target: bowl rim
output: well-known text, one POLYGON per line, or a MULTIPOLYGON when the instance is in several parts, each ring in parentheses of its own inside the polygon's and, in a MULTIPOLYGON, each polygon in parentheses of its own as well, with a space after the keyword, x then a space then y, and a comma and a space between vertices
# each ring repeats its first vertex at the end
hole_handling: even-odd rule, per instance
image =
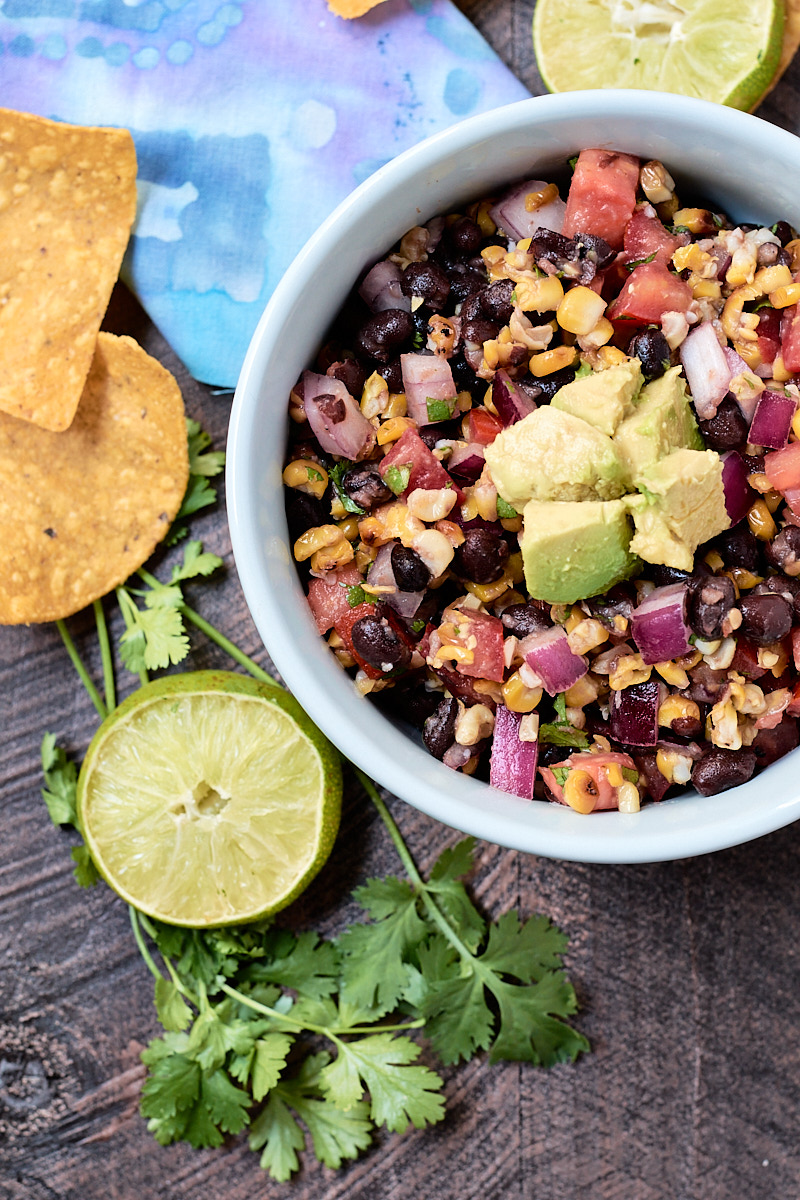
MULTIPOLYGON (((800 817, 800 788, 792 777, 792 753, 770 766, 770 784, 765 788, 762 775, 730 791, 701 799, 692 793, 645 806, 639 814, 595 813, 590 822, 562 806, 526 801, 449 770, 407 739, 388 719, 360 697, 316 631, 309 610, 290 616, 302 626, 303 640, 297 641, 297 628, 290 629, 285 587, 293 588, 287 570, 296 578, 283 523, 283 545, 270 545, 269 571, 263 567, 264 537, 253 503, 256 480, 250 466, 255 429, 254 415, 262 379, 271 356, 279 352, 286 312, 301 285, 313 279, 316 261, 343 227, 358 221, 380 195, 400 185, 408 173, 435 169, 443 155, 456 156, 498 130, 522 130, 543 122, 576 119, 587 113, 630 118, 632 109, 662 118, 688 120, 704 130, 747 131, 749 138, 770 141, 778 153, 800 160, 800 139, 756 116, 694 98, 644 91, 609 89, 532 97, 466 119, 414 145, 378 169, 339 204, 298 253, 269 300, 249 346, 234 396, 228 435, 226 485, 231 545, 247 606, 274 664, 310 717, 352 762, 392 793, 445 824, 491 842, 527 852, 568 861, 617 864, 675 860, 727 848, 777 830, 800 817), (356 700, 355 729, 340 728, 341 714, 349 709, 349 697, 356 700)), ((280 472, 266 483, 280 487, 280 472)))

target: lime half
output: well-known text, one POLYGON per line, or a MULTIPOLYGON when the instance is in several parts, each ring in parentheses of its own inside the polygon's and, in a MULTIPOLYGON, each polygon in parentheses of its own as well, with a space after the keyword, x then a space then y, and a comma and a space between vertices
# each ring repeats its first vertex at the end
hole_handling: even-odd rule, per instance
POLYGON ((328 857, 338 828, 341 803, 341 773, 338 755, 289 694, 232 672, 202 671, 165 677, 146 685, 129 697, 103 722, 90 745, 78 779, 78 812, 81 829, 99 872, 121 897, 150 916, 175 925, 205 927, 250 921, 281 910, 304 889, 328 857))
POLYGON ((785 0, 537 0, 533 23, 534 48, 543 83, 552 92, 614 87, 664 91, 707 99, 745 110, 753 109, 768 89, 779 65, 785 16, 785 0))

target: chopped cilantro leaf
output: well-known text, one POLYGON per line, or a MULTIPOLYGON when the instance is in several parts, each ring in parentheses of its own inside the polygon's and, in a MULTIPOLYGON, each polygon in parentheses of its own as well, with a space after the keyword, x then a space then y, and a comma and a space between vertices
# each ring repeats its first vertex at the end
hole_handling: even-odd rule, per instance
POLYGON ((427 397, 426 402, 428 420, 432 422, 437 422, 447 420, 452 416, 452 411, 451 404, 446 400, 427 397))
POLYGON ((350 608, 354 608, 365 602, 366 596, 364 589, 361 585, 352 585, 347 588, 347 601, 350 608))
POLYGON ((572 727, 566 728, 560 724, 542 723, 539 729, 538 739, 540 743, 567 746, 578 748, 586 748, 589 744, 587 735, 582 731, 572 727))
POLYGON ((558 784, 563 788, 568 777, 570 768, 566 767, 553 767, 552 770, 554 776, 558 784))
POLYGON ((337 498, 347 512, 365 516, 366 510, 351 499, 342 486, 342 479, 345 473, 354 465, 351 461, 344 459, 336 462, 329 470, 329 477, 337 498))
POLYGON ((512 520, 519 516, 518 510, 513 506, 498 495, 497 500, 497 515, 500 520, 512 520))
POLYGON ((656 257, 657 252, 653 252, 651 255, 643 259, 635 260, 625 264, 626 268, 629 272, 633 271, 638 266, 652 262, 656 257))
POLYGON ((386 484, 395 495, 401 495, 406 489, 409 483, 412 467, 411 463, 399 466, 393 463, 387 470, 384 477, 386 484))
POLYGON ((638 783, 639 777, 639 772, 635 769, 622 766, 622 772, 623 778, 627 781, 633 783, 638 783))
POLYGON ((581 363, 576 372, 575 379, 583 379, 594 373, 591 366, 586 362, 581 362, 581 363))

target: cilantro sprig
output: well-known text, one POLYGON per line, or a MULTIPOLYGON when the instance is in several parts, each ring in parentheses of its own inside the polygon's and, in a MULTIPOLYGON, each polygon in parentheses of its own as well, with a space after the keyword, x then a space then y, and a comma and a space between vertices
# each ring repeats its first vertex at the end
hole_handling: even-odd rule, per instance
MULTIPOLYGON (((442 1063, 453 1064, 487 1050, 491 1061, 511 1059, 545 1066, 575 1059, 589 1044, 567 1021, 577 1010, 575 992, 561 969, 567 938, 542 915, 522 920, 513 910, 490 922, 475 907, 463 880, 473 867, 474 839, 467 838, 441 853, 426 881, 420 873, 389 810, 371 780, 357 773, 388 832, 407 875, 369 880, 353 894, 367 916, 330 941, 312 930, 296 933, 264 923, 220 930, 193 930, 165 925, 129 908, 134 937, 154 982, 154 1004, 162 1030, 141 1055, 148 1070, 140 1108, 155 1139, 163 1145, 182 1140, 195 1147, 214 1147, 245 1131, 263 1169, 280 1182, 298 1170, 307 1144, 316 1158, 334 1170, 367 1149, 380 1126, 397 1133, 434 1124, 445 1118, 442 1078, 421 1056, 418 1034, 442 1063)), ((181 664, 190 652, 190 626, 200 630, 258 680, 281 686, 247 655, 185 602, 183 584, 210 576, 223 562, 191 540, 165 582, 144 568, 115 593, 125 625, 116 649, 122 665, 146 683, 150 672, 181 664)), ((77 767, 49 732, 42 741, 43 797, 54 824, 77 829, 77 767)), ((62 620, 57 624, 68 653, 102 720, 116 705, 115 660, 103 603, 94 604, 103 675, 103 694, 97 689, 62 620)), ((201 429, 189 424, 190 456, 198 485, 189 484, 185 516, 208 503, 207 482, 221 463, 201 429)), ((86 844, 72 848, 77 883, 87 887, 99 879, 86 844)), ((556 728, 567 723, 563 696, 556 700, 556 728)))

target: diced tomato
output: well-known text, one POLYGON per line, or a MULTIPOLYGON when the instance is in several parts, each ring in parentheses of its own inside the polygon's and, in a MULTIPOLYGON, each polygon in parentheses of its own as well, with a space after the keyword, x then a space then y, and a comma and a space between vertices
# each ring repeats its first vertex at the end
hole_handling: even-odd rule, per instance
POLYGON ((743 637, 738 637, 734 654, 730 669, 739 673, 749 680, 758 679, 766 673, 766 669, 758 664, 758 647, 743 637))
POLYGON ((798 305, 792 305, 783 310, 783 318, 781 324, 781 353, 786 370, 793 373, 800 372, 800 313, 798 305))
MULTIPOLYGON (((800 682, 794 685, 792 697, 786 711, 787 715, 795 717, 800 716, 800 682)), ((800 666, 796 654, 795 659, 796 669, 800 670, 800 666)))
POLYGON ((756 330, 758 342, 758 349, 764 363, 773 363, 781 348, 781 311, 770 307, 764 307, 758 311, 759 324, 756 330))
POLYGON ((488 445, 492 443, 499 432, 503 429, 503 425, 499 418, 495 416, 484 407, 472 408, 469 414, 469 441, 478 443, 482 445, 488 445))
POLYGON ((604 238, 612 248, 618 250, 622 248, 625 228, 635 208, 639 174, 639 160, 630 155, 599 149, 586 149, 579 153, 569 191, 562 233, 571 238, 577 233, 590 233, 604 238))
POLYGON ((410 472, 407 488, 403 492, 403 496, 416 489, 441 489, 448 486, 455 488, 460 501, 464 496, 446 470, 414 429, 408 428, 379 463, 380 474, 385 478, 390 467, 395 466, 399 468, 408 467, 410 472))
POLYGON ((800 442, 794 442, 783 448, 766 454, 764 458, 764 471, 772 488, 782 493, 800 488, 800 442))
POLYGON ((609 308, 606 315, 611 320, 624 320, 642 324, 659 323, 664 312, 687 312, 693 298, 690 286, 661 262, 653 261, 635 267, 617 298, 609 308))
MULTIPOLYGON (((597 796, 593 811, 618 808, 617 789, 608 779, 607 768, 615 763, 621 768, 637 770, 634 760, 628 755, 622 752, 611 751, 599 753, 575 753, 557 766, 586 771, 591 777, 596 788, 597 796)), ((566 804, 562 787, 557 781, 551 768, 541 768, 541 774, 548 788, 559 803, 566 804)))
POLYGON ((649 259, 655 254, 653 261, 669 263, 675 251, 688 240, 687 235, 678 235, 670 234, 658 217, 648 215, 644 209, 636 209, 625 228, 623 248, 628 263, 649 259))
POLYGON ((375 613, 376 606, 373 602, 359 604, 353 608, 349 607, 338 615, 333 626, 359 667, 371 678, 381 678, 381 671, 366 663, 354 649, 352 637, 352 630, 357 621, 364 617, 375 613))
POLYGON ((361 583, 361 575, 355 564, 351 562, 334 573, 329 573, 325 579, 312 578, 309 586, 308 601, 319 631, 323 635, 333 628, 338 618, 350 610, 348 599, 349 588, 361 583))
POLYGON ((466 647, 474 636, 476 643, 473 649, 473 661, 469 663, 456 663, 456 670, 472 678, 482 678, 497 682, 503 682, 505 671, 504 650, 503 646, 504 628, 499 618, 474 610, 458 610, 458 641, 466 647))

